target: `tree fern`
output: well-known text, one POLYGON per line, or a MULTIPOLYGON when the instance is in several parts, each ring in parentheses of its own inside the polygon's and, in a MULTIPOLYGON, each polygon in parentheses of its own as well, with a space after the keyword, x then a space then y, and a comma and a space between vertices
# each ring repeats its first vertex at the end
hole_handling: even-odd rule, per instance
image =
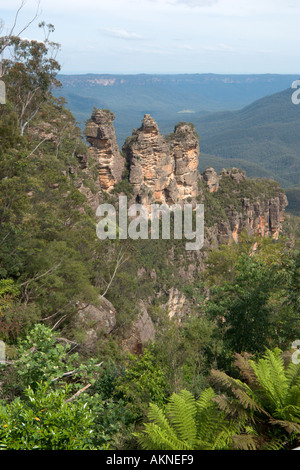
MULTIPOLYGON (((243 423, 252 422, 254 427, 260 436, 257 442, 259 448, 292 448, 300 443, 300 366, 290 363, 286 367, 282 358, 282 352, 278 349, 266 351, 262 358, 255 361, 248 356, 236 355, 235 363, 240 369, 241 375, 248 379, 248 384, 242 382, 238 379, 233 378, 221 371, 212 371, 212 377, 218 386, 226 389, 226 393, 215 398, 219 408, 229 416, 237 416, 243 423)), ((239 443, 241 437, 235 437, 235 442, 239 443)))
POLYGON ((297 363, 290 362, 287 367, 285 373, 287 380, 288 387, 290 388, 294 386, 300 388, 300 364, 295 364, 297 363))
POLYGON ((262 387, 266 395, 269 399, 271 407, 280 408, 284 406, 284 401, 286 393, 288 389, 288 382, 285 373, 283 360, 281 356, 281 351, 277 349, 273 351, 267 350, 263 358, 259 359, 257 363, 251 360, 251 364, 256 374, 259 383, 262 387))
POLYGON ((202 450, 225 449, 230 448, 233 444, 232 437, 237 430, 219 409, 213 399, 216 395, 210 387, 202 393, 197 401, 189 391, 185 390, 171 396, 167 405, 164 411, 155 405, 150 405, 148 417, 151 422, 145 424, 143 432, 136 434, 138 441, 142 448, 150 450, 202 450))

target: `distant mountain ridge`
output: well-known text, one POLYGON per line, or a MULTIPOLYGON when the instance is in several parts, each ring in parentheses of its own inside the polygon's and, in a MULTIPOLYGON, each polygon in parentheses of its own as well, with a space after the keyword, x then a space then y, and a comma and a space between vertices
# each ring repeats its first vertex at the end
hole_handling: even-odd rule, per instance
POLYGON ((298 76, 294 75, 278 75, 274 74, 252 75, 185 74, 169 75, 151 75, 147 74, 131 75, 90 74, 82 75, 61 75, 57 75, 63 86, 56 90, 55 94, 64 96, 67 100, 70 109, 83 128, 85 122, 90 116, 94 107, 102 109, 109 109, 116 114, 115 126, 118 143, 122 146, 127 136, 131 134, 132 129, 138 126, 145 114, 151 114, 158 124, 162 133, 171 133, 177 121, 193 121, 195 116, 203 115, 210 112, 237 110, 265 96, 287 89, 298 76))
MULTIPOLYGON (((194 124, 201 138, 201 149, 204 154, 213 155, 220 159, 220 166, 232 166, 232 159, 238 160, 238 166, 246 171, 249 163, 253 172, 252 176, 274 177, 282 186, 288 188, 300 186, 300 106, 294 105, 291 100, 292 90, 288 89, 281 92, 260 99, 238 111, 215 113, 206 116, 194 117, 194 124)), ((203 168, 207 162, 201 162, 201 154, 199 164, 203 168)))

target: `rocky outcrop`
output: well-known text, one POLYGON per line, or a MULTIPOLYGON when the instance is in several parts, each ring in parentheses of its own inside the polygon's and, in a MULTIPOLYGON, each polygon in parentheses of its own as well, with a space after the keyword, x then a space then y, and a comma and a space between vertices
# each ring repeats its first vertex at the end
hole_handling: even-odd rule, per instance
POLYGON ((235 168, 222 170, 218 175, 213 168, 208 168, 202 175, 202 179, 208 192, 215 193, 214 199, 209 198, 211 206, 209 207, 205 198, 206 191, 202 192, 203 202, 206 207, 207 212, 211 212, 212 216, 219 211, 219 217, 217 217, 214 224, 206 224, 205 248, 216 247, 220 244, 225 244, 234 241, 238 242, 241 233, 245 230, 249 236, 257 236, 270 237, 277 239, 282 229, 282 224, 284 220, 285 210, 288 203, 287 198, 283 191, 277 183, 270 180, 248 180, 244 171, 235 168), (216 206, 212 205, 215 199, 216 206))
POLYGON ((277 239, 281 231, 283 220, 284 222, 284 212, 288 203, 286 195, 283 193, 279 193, 277 197, 267 198, 263 200, 259 200, 252 202, 247 198, 242 199, 244 213, 246 217, 246 226, 250 235, 271 236, 272 238, 277 239))
POLYGON ((242 181, 246 180, 246 173, 242 170, 235 168, 227 169, 223 169, 218 175, 213 167, 209 167, 202 173, 202 177, 206 184, 206 187, 209 192, 216 192, 219 190, 220 180, 225 177, 228 177, 234 181, 238 186, 242 181))
POLYGON ((177 184, 179 201, 187 202, 194 201, 198 194, 198 181, 199 175, 198 171, 199 145, 199 138, 192 124, 182 123, 175 126, 174 134, 171 143, 171 150, 175 163, 175 179, 177 184))
POLYGON ((189 305, 186 297, 181 291, 176 288, 172 287, 169 291, 169 296, 167 304, 165 306, 169 319, 174 319, 177 323, 181 323, 183 318, 190 313, 189 305))
POLYGON ((122 345, 124 350, 128 351, 133 354, 137 354, 142 353, 144 347, 155 341, 155 328, 153 323, 149 315, 146 307, 143 302, 140 302, 140 312, 137 317, 136 321, 134 322, 129 330, 126 335, 126 339, 124 340, 122 345))
POLYGON ((229 169, 224 169, 220 172, 219 177, 220 180, 223 177, 228 177, 230 178, 237 183, 237 185, 246 180, 246 172, 240 169, 236 168, 233 168, 229 169))
POLYGON ((218 191, 219 187, 219 179, 220 179, 213 167, 210 167, 206 169, 202 175, 203 177, 204 182, 205 180, 207 190, 210 192, 214 192, 218 191))
POLYGON ((193 202, 197 196, 197 183, 199 175, 197 170, 199 151, 199 139, 193 126, 185 123, 177 124, 172 135, 164 137, 160 134, 157 124, 150 115, 146 114, 139 129, 133 132, 132 136, 127 139, 123 147, 123 151, 126 155, 129 168, 129 180, 133 187, 136 201, 148 205, 152 203, 163 203, 172 204, 187 201, 193 202))
MULTIPOLYGON (((87 351, 92 351, 96 349, 100 341, 104 341, 113 331, 117 325, 117 312, 113 305, 105 298, 99 295, 99 304, 95 305, 78 302, 76 306, 77 310, 74 325, 75 330, 81 335, 80 345, 87 351)), ((131 326, 127 328, 125 336, 122 342, 122 347, 123 351, 127 351, 133 354, 137 354, 142 352, 144 347, 155 340, 155 328, 144 303, 140 302, 137 315, 131 326)))
POLYGON ((166 202, 166 196, 176 200, 176 190, 172 184, 172 180, 174 180, 174 173, 175 163, 170 151, 170 147, 165 139, 159 132, 156 122, 152 119, 150 115, 145 115, 141 128, 134 132, 131 138, 127 139, 123 147, 123 151, 126 155, 129 168, 129 180, 133 187, 134 195, 138 203, 148 205, 152 202, 162 203, 166 202))
MULTIPOLYGON (((175 126, 174 132, 166 136, 161 135, 157 123, 149 114, 145 114, 140 128, 133 131, 132 136, 127 138, 122 148, 124 157, 120 153, 117 143, 113 124, 114 114, 107 110, 95 110, 86 127, 85 133, 90 144, 87 159, 94 162, 98 172, 100 190, 111 192, 117 183, 121 181, 124 173, 126 157, 129 182, 133 190, 132 202, 140 203, 148 207, 148 214, 152 203, 182 204, 188 202, 194 203, 201 202, 206 204, 205 193, 222 194, 224 183, 228 186, 227 193, 219 204, 226 213, 226 217, 205 229, 207 233, 205 245, 227 243, 233 240, 238 241, 240 233, 245 229, 249 235, 271 236, 277 238, 281 230, 287 199, 282 191, 273 191, 273 195, 264 194, 264 188, 260 188, 258 196, 247 197, 249 189, 245 172, 237 168, 223 169, 218 175, 212 167, 207 168, 201 176, 197 170, 199 154, 199 138, 193 125, 188 123, 180 123, 175 126), (239 199, 238 208, 232 204, 231 195, 233 200, 239 199), (198 184, 202 181, 202 188, 199 192, 198 184)), ((94 208, 98 200, 96 194, 83 186, 79 189, 85 194, 94 208)), ((83 169, 86 164, 86 158, 82 155, 78 160, 83 169)))
POLYGON ((100 296, 99 299, 99 305, 86 304, 82 303, 77 303, 77 313, 75 321, 76 328, 84 333, 83 346, 87 349, 93 349, 100 338, 112 332, 112 331, 116 325, 116 311, 113 305, 104 297, 100 296))
POLYGON ((85 129, 86 139, 91 145, 88 151, 91 158, 93 158, 97 163, 99 175, 100 186, 102 190, 109 192, 114 188, 115 184, 121 181, 124 173, 125 165, 125 161, 120 152, 117 144, 114 126, 113 127, 114 114, 108 110, 95 110, 92 115, 85 129))

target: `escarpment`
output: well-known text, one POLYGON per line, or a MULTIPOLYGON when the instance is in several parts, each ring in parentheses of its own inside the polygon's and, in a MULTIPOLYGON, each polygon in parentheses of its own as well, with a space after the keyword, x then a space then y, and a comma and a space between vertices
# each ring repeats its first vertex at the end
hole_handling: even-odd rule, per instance
POLYGON ((281 231, 284 220, 285 210, 288 203, 287 198, 284 192, 276 182, 271 180, 247 179, 245 172, 236 168, 228 170, 223 169, 218 175, 213 168, 208 168, 202 175, 204 186, 203 197, 203 201, 206 206, 208 226, 213 229, 209 233, 213 234, 214 244, 223 243, 227 243, 233 240, 238 242, 240 234, 245 230, 249 236, 257 236, 270 237, 277 239, 281 231))
POLYGON ((172 134, 164 136, 159 132, 158 125, 149 114, 145 114, 140 127, 132 132, 123 145, 121 153, 117 144, 113 122, 115 115, 107 110, 95 110, 85 129, 86 138, 90 144, 89 155, 97 164, 100 190, 109 193, 124 179, 126 165, 127 173, 126 179, 132 190, 131 202, 139 203, 149 207, 154 203, 169 205, 191 203, 204 203, 205 210, 206 247, 238 240, 242 231, 246 230, 249 235, 270 236, 278 239, 282 226, 287 199, 283 191, 275 181, 267 180, 253 180, 247 178, 245 172, 235 168, 222 170, 218 175, 212 167, 207 168, 201 175, 198 171, 198 162, 201 157, 199 146, 199 138, 193 124, 182 122, 176 125, 172 134))
MULTIPOLYGON (((131 325, 124 330, 121 342, 123 349, 138 353, 157 336, 159 321, 157 311, 163 311, 168 319, 180 326, 188 318, 198 314, 198 302, 190 297, 182 287, 197 284, 205 271, 205 259, 209 251, 223 244, 238 243, 244 232, 249 236, 279 238, 287 204, 287 199, 279 184, 272 180, 247 178, 245 172, 236 168, 224 169, 218 173, 210 166, 201 174, 198 170, 198 163, 201 158, 198 136, 193 124, 181 122, 175 126, 174 132, 165 136, 160 133, 157 123, 149 114, 144 115, 140 128, 133 131, 131 136, 126 139, 121 152, 117 144, 113 123, 114 114, 106 110, 95 110, 85 130, 87 140, 90 144, 87 157, 81 156, 79 163, 88 177, 90 161, 97 172, 96 192, 89 196, 95 210, 95 200, 117 204, 118 194, 128 195, 128 206, 137 203, 150 207, 152 203, 173 205, 178 204, 182 206, 187 203, 204 205, 204 246, 202 250, 186 251, 172 240, 155 246, 143 245, 138 249, 151 251, 147 263, 135 266, 138 284, 144 286, 136 295, 137 312, 134 313, 131 325), (147 290, 150 283, 151 293, 147 290), (143 288, 148 294, 142 294, 143 288)), ((86 328, 86 347, 92 347, 118 329, 118 309, 103 300, 100 306, 86 305, 79 313, 78 322, 86 328)))

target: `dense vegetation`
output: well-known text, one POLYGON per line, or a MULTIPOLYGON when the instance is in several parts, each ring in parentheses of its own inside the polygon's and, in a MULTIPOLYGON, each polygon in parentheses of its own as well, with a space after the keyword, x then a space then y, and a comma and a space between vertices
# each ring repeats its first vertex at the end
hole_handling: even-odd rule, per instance
MULTIPOLYGON (((0 365, 0 448, 21 450, 42 449, 54 450, 97 449, 291 449, 300 444, 300 365, 292 345, 300 336, 300 308, 299 286, 300 258, 297 240, 285 237, 278 240, 244 238, 239 244, 225 245, 207 252, 202 261, 205 269, 189 278, 180 275, 180 268, 194 261, 187 257, 182 240, 99 241, 96 236, 94 213, 81 190, 82 185, 95 194, 95 168, 91 167, 88 177, 78 163, 86 148, 74 118, 62 98, 55 98, 50 90, 59 67, 52 55, 54 44, 48 41, 43 44, 11 37, 8 44, 14 51, 14 56, 4 69, 8 101, 0 110, 0 339, 5 342, 7 362, 0 365), (79 304, 99 304, 99 295, 106 291, 106 298, 117 308, 117 324, 109 335, 102 334, 93 350, 85 349, 85 332, 75 323, 79 304), (156 341, 138 354, 127 354, 121 346, 138 311, 139 300, 149 301, 149 314, 157 329, 156 341), (180 288, 192 305, 192 313, 178 320, 169 318, 162 306, 171 287, 180 288), (40 88, 25 110, 19 103, 26 103, 36 85, 40 88), (121 255, 124 260, 110 285, 111 275, 121 255), (16 70, 22 70, 18 94, 14 93, 16 82, 16 70), (143 268, 144 274, 137 277, 138 268, 143 268)), ((212 226, 215 218, 225 217, 226 190, 206 197, 213 216, 206 226, 212 226)), ((259 191, 264 182, 257 182, 252 186, 245 183, 246 194, 259 191)), ((117 190, 129 191, 129 183, 124 181, 117 190)), ((290 221, 287 233, 298 233, 290 221)), ((104 197, 112 202, 117 194, 104 197)), ((238 198, 231 197, 231 203, 238 204, 238 198)))

